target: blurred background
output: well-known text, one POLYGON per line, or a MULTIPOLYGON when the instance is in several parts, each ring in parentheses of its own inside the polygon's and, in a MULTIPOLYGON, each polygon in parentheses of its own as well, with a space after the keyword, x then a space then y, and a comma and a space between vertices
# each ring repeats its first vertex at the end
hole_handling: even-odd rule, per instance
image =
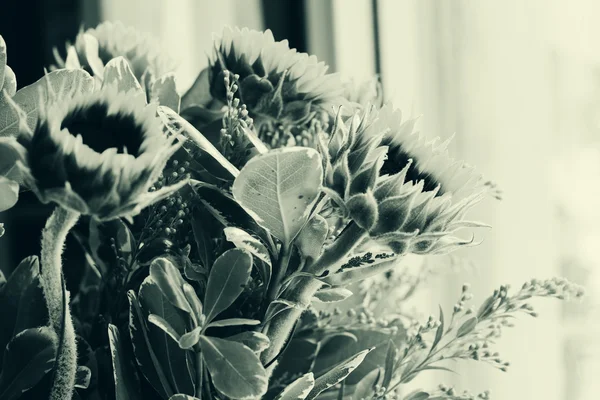
MULTIPOLYGON (((594 0, 507 0, 500 2, 409 0, 33 0, 3 3, 0 9, 0 32, 8 46, 8 64, 15 70, 20 88, 43 76, 43 67, 52 63, 52 47, 64 48, 64 41, 73 40, 80 26, 91 27, 103 20, 118 20, 159 37, 165 47, 179 62, 178 88, 183 92, 207 63, 213 32, 219 33, 225 24, 272 30, 277 39, 288 39, 291 47, 314 54, 347 77, 363 79, 379 73, 386 98, 409 115, 421 115, 420 128, 428 137, 456 135, 451 145, 454 154, 471 162, 504 190, 504 200, 483 202, 471 217, 491 224, 493 229, 477 232, 484 244, 459 255, 468 260, 470 268, 442 268, 418 294, 416 306, 426 315, 436 313, 438 301, 449 306, 457 300, 462 282, 469 281, 479 302, 501 284, 521 285, 525 280, 562 275, 586 287, 588 295, 582 303, 564 304, 548 301, 537 303, 540 319, 522 318, 498 345, 503 359, 512 361, 508 374, 472 363, 451 366, 460 374, 430 373, 413 384, 429 388, 443 382, 476 392, 490 388, 494 399, 588 400, 600 393, 600 323, 600 174, 600 49, 598 44, 600 3, 594 0)), ((9 234, 0 241, 0 263, 8 270, 24 256, 39 252, 39 234, 49 210, 39 206, 30 194, 25 194, 16 208, 0 216, 9 234)))

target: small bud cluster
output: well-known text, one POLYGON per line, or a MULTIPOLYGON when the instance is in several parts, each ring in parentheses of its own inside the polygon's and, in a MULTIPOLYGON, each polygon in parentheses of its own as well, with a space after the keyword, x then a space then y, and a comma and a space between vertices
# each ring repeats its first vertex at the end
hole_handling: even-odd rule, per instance
MULTIPOLYGON (((184 194, 180 191, 167 198, 157 203, 150 207, 148 216, 139 243, 149 242, 158 237, 179 238, 183 238, 183 244, 189 242, 188 232, 189 228, 186 223, 189 219, 190 210, 188 202, 184 194)), ((177 182, 187 177, 187 170, 190 165, 188 161, 182 163, 175 159, 168 163, 163 173, 159 177, 150 191, 154 191, 177 182)))
POLYGON ((490 400, 490 391, 488 390, 475 395, 466 390, 465 390, 460 393, 453 388, 442 384, 440 384, 435 392, 429 394, 431 398, 454 400, 490 400))
POLYGON ((246 105, 241 103, 240 98, 235 96, 239 89, 238 82, 239 78, 239 74, 233 74, 227 70, 223 70, 226 93, 227 110, 222 119, 222 127, 220 131, 220 149, 224 156, 228 158, 234 165, 241 166, 245 162, 246 152, 248 143, 243 129, 254 129, 254 121, 250 116, 246 105))

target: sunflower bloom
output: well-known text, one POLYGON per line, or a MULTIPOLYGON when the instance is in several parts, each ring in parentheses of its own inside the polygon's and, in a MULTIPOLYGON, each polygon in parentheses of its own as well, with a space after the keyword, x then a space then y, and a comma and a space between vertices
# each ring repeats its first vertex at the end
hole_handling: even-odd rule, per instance
POLYGON ((142 84, 144 73, 148 72, 153 77, 160 77, 175 70, 175 63, 172 59, 165 55, 159 44, 154 38, 131 27, 126 27, 123 23, 105 21, 94 28, 90 28, 85 31, 81 30, 77 36, 74 45, 67 44, 67 55, 64 60, 55 49, 54 53, 58 68, 82 68, 91 74, 102 77, 104 66, 111 60, 117 57, 122 56, 128 61, 133 72, 138 81, 142 84))
POLYGON ((329 143, 321 145, 321 152, 327 151, 326 157, 327 185, 333 198, 344 206, 352 219, 367 232, 372 239, 391 248, 395 253, 438 254, 449 252, 461 246, 473 244, 473 239, 465 240, 454 236, 455 231, 465 228, 479 227, 487 225, 466 220, 465 215, 472 207, 495 189, 471 166, 450 156, 447 149, 448 142, 428 141, 419 133, 413 131, 416 119, 403 121, 401 112, 385 106, 380 109, 365 110, 344 122, 339 117, 329 143))
POLYGON ((247 29, 225 28, 221 37, 216 39, 214 52, 209 69, 209 78, 211 95, 222 102, 226 101, 227 92, 224 83, 225 74, 230 73, 237 78, 236 83, 241 102, 246 105, 262 140, 272 147, 299 143, 304 132, 313 120, 327 120, 333 106, 337 107, 345 103, 344 94, 345 88, 337 74, 327 74, 328 66, 318 61, 316 57, 290 49, 287 40, 276 42, 271 31, 261 32, 247 29))
POLYGON ((180 139, 174 135, 167 137, 163 132, 163 127, 156 114, 156 105, 146 105, 143 96, 132 97, 130 93, 120 93, 113 87, 89 94, 81 95, 60 103, 53 102, 47 108, 42 105, 39 119, 33 132, 23 131, 18 140, 2 139, 10 142, 20 156, 17 166, 21 171, 25 184, 34 191, 42 203, 55 202, 64 208, 85 215, 90 215, 99 220, 106 220, 137 215, 144 207, 170 194, 182 186, 186 181, 154 191, 149 190, 161 173, 167 161, 181 145, 180 139))

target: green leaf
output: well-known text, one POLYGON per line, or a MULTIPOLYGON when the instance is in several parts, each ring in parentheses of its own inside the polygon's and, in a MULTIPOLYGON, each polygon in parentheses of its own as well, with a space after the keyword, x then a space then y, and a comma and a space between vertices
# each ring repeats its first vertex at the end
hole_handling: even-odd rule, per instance
POLYGON ((431 347, 431 352, 435 349, 441 340, 442 339, 445 327, 443 310, 441 306, 439 308, 440 314, 439 318, 440 324, 437 329, 436 332, 434 340, 431 347))
POLYGON ((119 92, 126 92, 133 91, 141 93, 143 92, 140 84, 137 80, 127 60, 123 56, 119 56, 114 58, 107 63, 104 68, 103 85, 102 83, 103 88, 109 86, 116 86, 119 92))
POLYGON ((430 398, 430 394, 426 392, 418 390, 419 391, 414 392, 410 394, 406 397, 406 400, 426 400, 430 398))
POLYGON ((314 387, 306 398, 308 400, 316 398, 320 393, 334 386, 343 380, 359 366, 372 349, 368 349, 360 352, 340 363, 327 372, 316 379, 314 387))
POLYGON ((225 338, 228 340, 237 342, 242 344, 246 346, 256 353, 259 354, 264 350, 269 347, 270 343, 269 337, 260 332, 251 331, 247 331, 225 338))
POLYGON ((162 364, 162 360, 160 360, 153 348, 153 344, 150 340, 148 329, 145 323, 145 317, 134 291, 128 291, 128 297, 130 305, 129 319, 129 330, 136 360, 143 374, 147 380, 160 395, 163 399, 170 396, 174 393, 166 374, 168 373, 162 368, 167 366, 162 364))
POLYGON ((0 34, 0 90, 3 89, 2 83, 4 82, 5 71, 7 60, 7 49, 6 44, 2 36, 0 34))
POLYGON ((168 399, 171 400, 200 400, 199 398, 192 396, 191 396, 184 394, 175 394, 168 399))
POLYGON ((243 399, 262 396, 267 392, 268 382, 266 372, 257 355, 249 348, 239 343, 212 337, 200 336, 200 345, 202 354, 212 378, 215 388, 225 395, 235 399, 243 399))
MULTIPOLYGON (((25 113, 28 127, 33 130, 37 122, 38 114, 38 108, 40 104, 47 104, 50 98, 48 91, 49 85, 59 100, 69 98, 81 93, 87 93, 92 91, 94 83, 93 79, 88 73, 81 69, 76 70, 57 70, 49 73, 31 85, 22 88, 14 95, 12 99, 21 109, 25 113)), ((0 137, 7 136, 16 136, 19 132, 19 115, 11 106, 6 103, 6 99, 0 99, 0 137)))
POLYGON ((257 320, 242 318, 228 318, 230 319, 225 319, 211 322, 207 327, 226 327, 230 326, 249 325, 259 325, 262 321, 257 320))
POLYGON ((161 291, 170 302, 173 305, 180 309, 189 313, 193 313, 183 291, 183 286, 185 282, 182 277, 178 269, 167 258, 157 258, 150 264, 150 275, 161 291))
POLYGON ((295 243, 301 255, 307 259, 317 259, 323 249, 323 245, 329 231, 329 227, 327 221, 321 216, 317 214, 306 224, 297 237, 295 243))
POLYGON ((192 286, 186 282, 183 285, 183 291, 187 301, 189 304, 192 311, 192 318, 197 326, 200 319, 200 317, 203 313, 203 307, 201 302, 196 293, 196 292, 192 286))
POLYGON ((151 100, 156 100, 162 106, 170 107, 174 112, 179 112, 180 100, 181 100, 176 88, 176 81, 174 73, 168 73, 154 81, 151 90, 151 100))
POLYGON ((16 76, 13 70, 8 66, 6 66, 4 79, 3 86, 3 90, 6 91, 9 96, 14 96, 16 92, 17 82, 16 76))
POLYGON ((226 227, 223 231, 228 241, 232 243, 238 248, 246 251, 253 255, 257 259, 263 262, 265 267, 259 270, 261 277, 265 286, 268 286, 271 278, 272 266, 270 255, 265 245, 258 239, 241 229, 234 227, 226 227))
POLYGON ((74 386, 75 388, 86 389, 89 387, 91 380, 91 375, 92 373, 90 368, 86 366, 78 366, 76 372, 75 378, 75 382, 74 386))
POLYGON ((304 226, 310 214, 312 207, 320 192, 322 180, 322 169, 321 158, 316 150, 308 148, 293 147, 274 150, 266 154, 256 156, 249 161, 240 172, 239 176, 235 179, 232 190, 235 198, 257 221, 261 225, 282 242, 284 246, 289 246, 304 226))
POLYGON ((158 327, 171 337, 175 342, 179 342, 181 335, 170 325, 168 321, 159 316, 155 314, 150 314, 148 317, 148 321, 158 327))
POLYGON ((135 378, 134 371, 129 364, 129 360, 124 357, 119 330, 116 326, 109 324, 108 329, 109 342, 110 346, 115 387, 115 392, 116 400, 133 400, 141 398, 140 394, 139 383, 135 378))
POLYGON ((3 176, 0 176, 0 212, 5 211, 13 207, 17 203, 18 199, 19 191, 19 187, 18 183, 12 180, 8 179, 3 176))
POLYGON ((324 303, 330 303, 342 301, 348 298, 354 294, 351 291, 345 288, 337 287, 335 288, 329 288, 321 289, 316 292, 314 296, 313 301, 317 300, 316 301, 324 303))
POLYGON ((396 361, 397 357, 398 349, 391 339, 388 343, 388 348, 385 361, 384 377, 381 386, 389 387, 394 373, 396 361))
POLYGON ((361 281, 367 278, 384 272, 396 266, 398 261, 396 257, 393 258, 379 259, 371 264, 348 268, 320 279, 324 282, 332 286, 346 286, 351 283, 361 281))
POLYGON ((202 331, 202 327, 196 327, 190 332, 188 332, 181 336, 178 342, 180 348, 185 349, 189 349, 196 345, 198 342, 202 331))
POLYGON ((478 318, 476 317, 472 317, 466 321, 458 328, 456 336, 458 338, 460 338, 467 335, 472 332, 474 328, 475 328, 478 322, 478 318))
POLYGON ((204 68, 200 73, 193 84, 184 95, 181 102, 181 106, 182 110, 188 107, 196 105, 205 105, 213 99, 210 93, 209 72, 209 68, 204 68))
POLYGON ((312 372, 306 374, 295 380, 284 388, 284 389, 274 400, 304 400, 312 390, 315 384, 314 376, 312 372))
POLYGON ((207 324, 209 323, 220 313, 229 307, 243 291, 243 287, 249 279, 252 266, 252 259, 250 255, 243 250, 235 249, 231 249, 222 254, 214 263, 210 272, 207 285, 204 304, 207 324))
POLYGON ((382 371, 381 369, 374 369, 368 374, 363 377, 358 383, 355 388, 352 398, 353 400, 371 399, 375 392, 375 387, 380 378, 382 371))
POLYGON ((4 400, 11 400, 19 398, 21 394, 36 385, 53 367, 56 355, 58 338, 51 328, 47 327, 40 327, 25 330, 14 337, 7 346, 4 352, 2 373, 0 375, 0 398, 4 400))
POLYGON ((174 111, 167 107, 159 106, 157 112, 167 130, 175 134, 183 134, 187 139, 183 145, 184 149, 193 153, 193 157, 189 157, 193 162, 198 163, 210 174, 219 179, 227 181, 231 181, 237 177, 239 173, 238 169, 225 158, 214 146, 208 139, 193 126, 174 111))
MULTIPOLYGON (((0 322, 0 351, 5 348, 8 343, 15 334, 20 333, 14 331, 19 315, 19 311, 21 304, 25 305, 29 299, 22 297, 27 293, 30 286, 35 285, 39 282, 39 262, 37 256, 33 256, 23 259, 12 273, 0 292, 0 322)), ((34 310, 23 309, 25 316, 27 316, 27 312, 31 312, 34 310)), ((42 312, 46 308, 45 303, 41 306, 42 312)), ((44 324, 40 320, 40 325, 44 324)), ((40 308, 40 305, 35 306, 40 308)))

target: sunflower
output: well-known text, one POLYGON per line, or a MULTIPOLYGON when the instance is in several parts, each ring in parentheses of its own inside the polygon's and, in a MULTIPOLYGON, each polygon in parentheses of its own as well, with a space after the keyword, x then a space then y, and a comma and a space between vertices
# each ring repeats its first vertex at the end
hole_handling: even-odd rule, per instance
MULTIPOLYGON (((137 215, 144 207, 170 194, 182 186, 185 181, 153 191, 151 187, 161 173, 168 159, 181 145, 179 137, 175 135, 168 137, 163 133, 163 126, 156 114, 156 104, 146 105, 143 95, 134 96, 130 93, 121 93, 111 86, 96 92, 79 95, 61 102, 51 101, 48 106, 40 105, 40 113, 35 130, 28 132, 24 122, 21 134, 17 140, 3 137, 2 141, 9 143, 19 155, 17 163, 26 185, 33 190, 43 203, 54 202, 69 210, 92 216, 98 220, 106 220, 137 215)), ((20 109, 21 118, 27 118, 20 109)))
POLYGON ((290 48, 287 40, 276 42, 270 29, 263 32, 246 29, 225 28, 221 37, 215 39, 215 51, 210 61, 209 72, 210 95, 223 102, 227 101, 227 92, 225 75, 231 73, 236 79, 236 89, 242 103, 246 105, 261 139, 271 147, 298 144, 313 120, 327 121, 333 106, 337 107, 348 102, 343 98, 345 89, 338 74, 327 74, 328 66, 324 63, 318 61, 316 57, 290 48))
POLYGON ((147 72, 157 78, 175 70, 175 63, 172 59, 165 55, 159 44, 154 38, 131 27, 126 27, 123 23, 106 21, 101 23, 95 28, 80 31, 76 38, 74 45, 67 44, 67 56, 64 60, 55 49, 54 54, 58 68, 83 68, 88 72, 101 78, 104 66, 111 60, 122 55, 129 63, 136 78, 141 84, 143 75, 147 72))
POLYGON ((439 143, 438 139, 430 141, 414 130, 416 119, 403 120, 401 112, 384 105, 381 109, 366 109, 345 122, 339 117, 328 144, 321 143, 322 154, 326 151, 328 177, 326 181, 329 192, 336 201, 346 207, 348 215, 377 242, 389 246, 395 253, 437 254, 451 251, 461 246, 473 244, 473 239, 466 240, 453 236, 456 231, 463 228, 479 227, 488 225, 465 220, 465 216, 469 209, 489 194, 499 197, 494 185, 487 181, 471 166, 460 160, 452 159, 447 149, 449 141, 439 143))

